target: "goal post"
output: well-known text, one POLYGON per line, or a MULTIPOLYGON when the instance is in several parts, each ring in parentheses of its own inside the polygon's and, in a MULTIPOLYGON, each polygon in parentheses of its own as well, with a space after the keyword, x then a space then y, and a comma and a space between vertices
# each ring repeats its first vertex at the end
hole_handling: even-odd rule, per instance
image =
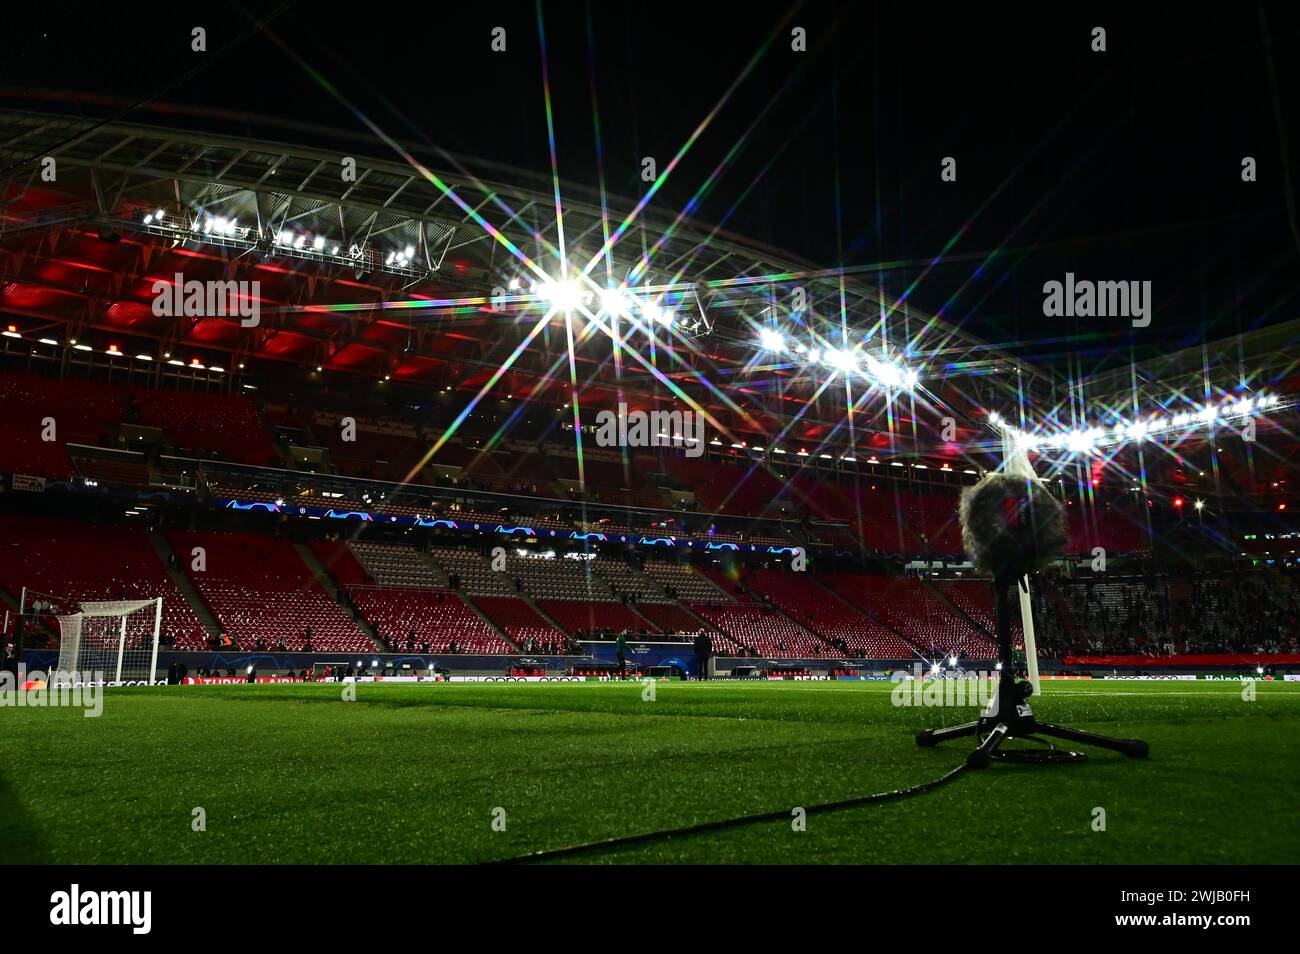
POLYGON ((77 611, 54 616, 60 631, 60 652, 56 671, 76 679, 100 678, 112 682, 155 682, 162 612, 162 597, 142 600, 105 601, 82 601, 77 611))

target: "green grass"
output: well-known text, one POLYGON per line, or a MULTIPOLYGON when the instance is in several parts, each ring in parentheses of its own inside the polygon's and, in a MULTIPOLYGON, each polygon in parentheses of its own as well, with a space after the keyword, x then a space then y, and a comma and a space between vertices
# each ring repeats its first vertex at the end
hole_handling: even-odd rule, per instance
MULTIPOLYGON (((842 799, 930 780, 960 763, 971 745, 962 740, 924 751, 912 741, 918 728, 966 721, 972 710, 895 708, 886 683, 657 684, 657 701, 643 701, 639 684, 361 684, 355 702, 343 702, 337 684, 109 689, 99 719, 72 709, 0 709, 0 861, 74 863, 481 862, 572 843, 842 799), (191 831, 193 808, 206 809, 207 831, 191 831), (506 832, 492 831, 492 811, 506 810, 506 832)), ((911 799, 809 816, 805 833, 779 822, 589 855, 599 862, 978 863, 1000 861, 1060 863, 1296 863, 1300 858, 1295 798, 1300 788, 1300 684, 1258 683, 1256 701, 1245 702, 1235 682, 1051 683, 1035 708, 1041 719, 1150 742, 1152 758, 1139 762, 1095 749, 1083 764, 1052 766, 997 765, 911 799), (1106 811, 1106 832, 1091 830, 1095 806, 1106 811)))

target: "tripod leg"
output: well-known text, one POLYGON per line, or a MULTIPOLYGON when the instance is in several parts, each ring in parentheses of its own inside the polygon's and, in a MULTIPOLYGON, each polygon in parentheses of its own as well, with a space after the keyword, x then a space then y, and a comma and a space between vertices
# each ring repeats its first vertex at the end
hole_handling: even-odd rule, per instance
POLYGON ((971 768, 985 768, 989 766, 994 752, 1003 740, 1008 737, 1010 729, 1006 723, 1000 722, 993 729, 988 736, 977 749, 968 754, 966 765, 971 768))
POLYGON ((1037 722, 1035 729, 1037 733, 1117 751, 1131 758, 1146 758, 1149 753, 1149 746, 1145 741, 1134 739, 1118 739, 1075 729, 1041 722, 1037 722))
POLYGON ((979 729, 979 722, 971 722, 955 726, 936 729, 924 729, 915 737, 919 747, 932 747, 939 742, 949 739, 967 736, 976 734, 979 729))

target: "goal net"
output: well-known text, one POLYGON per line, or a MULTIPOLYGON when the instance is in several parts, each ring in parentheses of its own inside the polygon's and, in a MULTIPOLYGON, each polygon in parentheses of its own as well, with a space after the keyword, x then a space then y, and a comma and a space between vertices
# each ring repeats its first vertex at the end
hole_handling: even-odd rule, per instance
POLYGON ((77 612, 56 615, 61 638, 57 671, 65 678, 154 683, 155 679, 163 598, 142 600, 82 602, 77 612))

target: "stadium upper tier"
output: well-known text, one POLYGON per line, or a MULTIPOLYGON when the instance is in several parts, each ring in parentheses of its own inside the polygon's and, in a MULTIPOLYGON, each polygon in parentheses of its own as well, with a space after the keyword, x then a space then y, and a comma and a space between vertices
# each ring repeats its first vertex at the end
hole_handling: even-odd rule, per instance
MULTIPOLYGON (((14 427, 14 440, 0 444, 0 472, 67 481, 72 490, 131 491, 162 485, 197 497, 290 514, 323 510, 384 522, 445 521, 487 533, 524 527, 561 539, 583 534, 650 540, 686 540, 704 547, 830 548, 863 553, 957 557, 963 552, 956 517, 957 492, 974 478, 940 470, 928 479, 883 465, 876 474, 838 471, 798 457, 789 465, 747 459, 728 447, 692 459, 676 448, 631 454, 626 462, 599 450, 584 454, 581 464, 573 447, 562 442, 486 448, 482 439, 466 435, 441 443, 433 427, 415 428, 393 416, 359 419, 356 443, 340 440, 336 411, 297 416, 285 405, 257 404, 252 397, 0 372, 0 392, 14 427), (357 476, 351 462, 365 460, 365 476, 357 476), (370 443, 367 435, 382 435, 382 443, 370 443), (338 460, 336 449, 353 455, 338 460)), ((1071 549, 1084 553, 1098 545, 1116 554, 1144 549, 1145 517, 1123 495, 1113 500, 1069 500, 1071 549)))

